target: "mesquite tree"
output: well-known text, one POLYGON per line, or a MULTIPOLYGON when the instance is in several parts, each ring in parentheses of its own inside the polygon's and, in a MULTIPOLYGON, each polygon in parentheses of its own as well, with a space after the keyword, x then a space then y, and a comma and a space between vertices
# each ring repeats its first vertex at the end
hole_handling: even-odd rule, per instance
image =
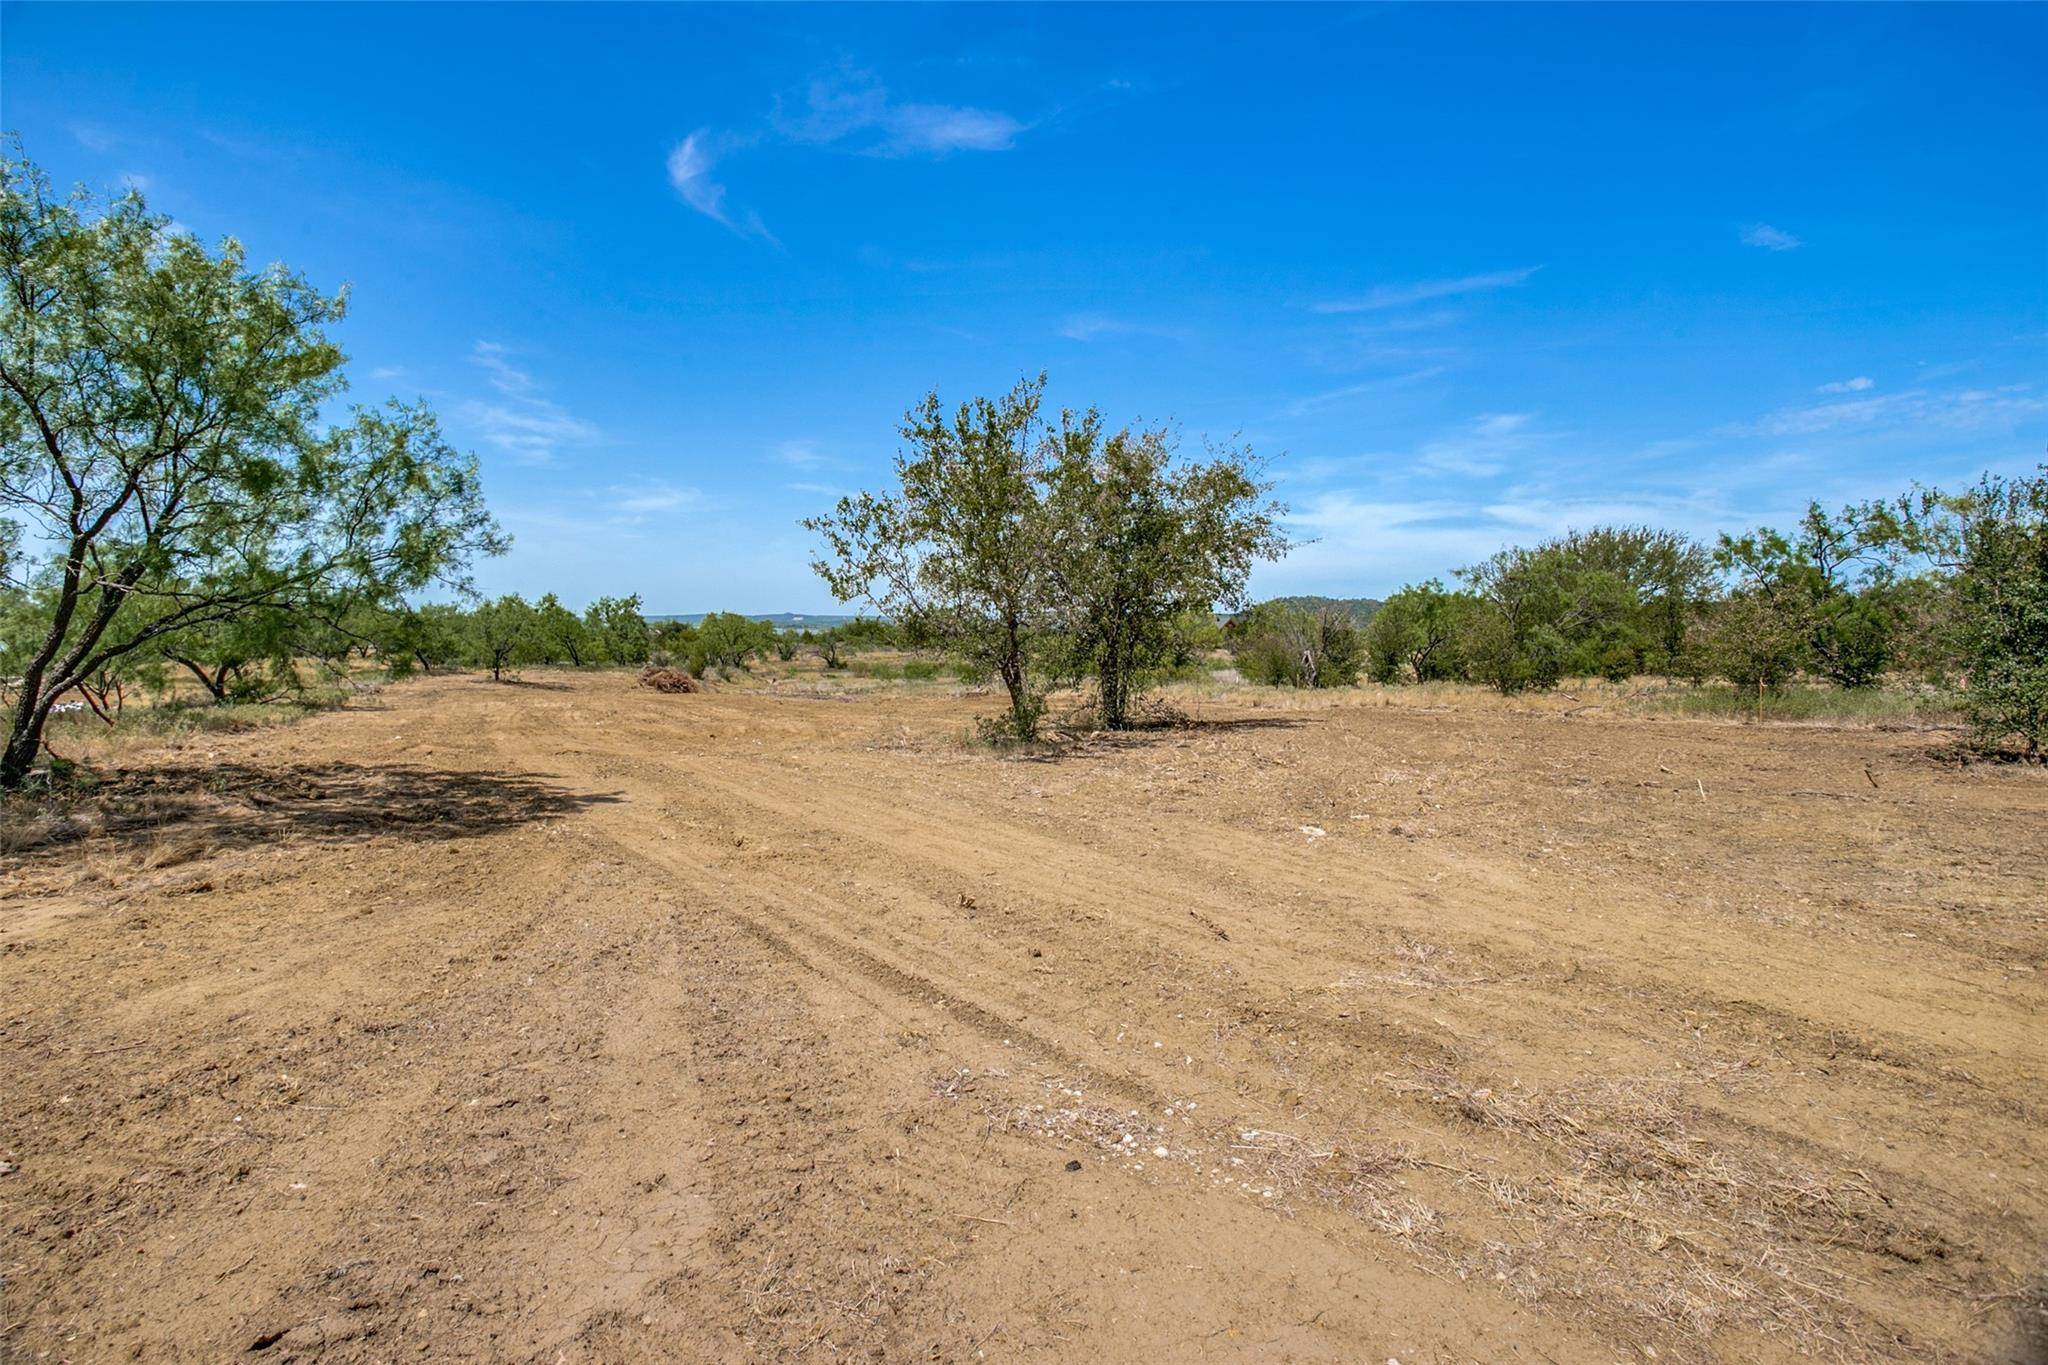
POLYGON ((1283 509, 1269 501, 1249 450, 1213 446, 1206 461, 1181 461, 1165 429, 1105 431, 1099 412, 1064 413, 1046 464, 1052 541, 1049 556, 1064 641, 1077 671, 1094 675, 1102 724, 1111 730, 1128 727, 1132 700, 1145 675, 1165 662, 1177 646, 1176 627, 1186 612, 1242 607, 1250 568, 1257 560, 1278 558, 1287 548, 1277 523, 1283 509))
POLYGON ((1102 721, 1112 729, 1127 725, 1131 700, 1145 673, 1184 648, 1188 615, 1240 604, 1251 564, 1283 553, 1279 505, 1269 502, 1249 451, 1214 447, 1204 461, 1182 461, 1165 430, 1107 432, 1099 412, 1064 413, 1056 426, 1040 421, 1043 374, 996 399, 976 399, 947 416, 935 392, 907 416, 902 431, 907 446, 896 462, 899 492, 845 497, 833 514, 803 523, 824 536, 830 553, 814 565, 842 601, 865 599, 889 615, 909 641, 939 644, 1003 683, 1011 705, 1002 729, 1013 739, 1034 735, 1049 676, 1089 676, 1098 684, 1102 721))
POLYGON ((1001 680, 1011 703, 1006 728, 1016 739, 1033 736, 1044 701, 1028 665, 1053 626, 1043 489, 1045 449, 1038 419, 1044 384, 1043 375, 996 399, 977 398, 948 417, 935 390, 907 415, 900 430, 905 444, 894 464, 900 489, 892 494, 861 493, 841 499, 833 513, 801 523, 824 538, 829 553, 812 564, 841 601, 866 600, 892 619, 910 641, 938 644, 1001 680))
POLYGON ((329 425, 320 406, 341 391, 343 356, 323 332, 345 308, 281 266, 253 270, 233 238, 211 250, 148 210, 138 194, 99 204, 82 192, 56 197, 41 172, 10 150, 0 191, 0 522, 24 527, 7 589, 46 604, 20 644, 0 663, 13 685, 0 788, 19 787, 32 767, 47 718, 63 694, 118 662, 191 633, 275 612, 340 618, 352 603, 389 601, 434 582, 456 583, 472 556, 500 552, 506 543, 483 505, 475 461, 448 446, 427 409, 393 404, 329 425))

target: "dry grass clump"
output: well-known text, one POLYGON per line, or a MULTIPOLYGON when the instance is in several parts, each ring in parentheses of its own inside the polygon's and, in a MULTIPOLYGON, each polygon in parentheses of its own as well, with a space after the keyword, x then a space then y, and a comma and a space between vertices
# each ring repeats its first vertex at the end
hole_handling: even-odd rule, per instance
POLYGON ((1443 1226, 1439 1211, 1402 1191, 1400 1175, 1421 1165, 1412 1153, 1401 1147, 1333 1141, 1323 1144, 1294 1134, 1258 1129, 1241 1130, 1230 1145, 1233 1161, 1247 1164, 1254 1179, 1345 1211, 1384 1234, 1411 1241, 1413 1250, 1430 1252, 1439 1259, 1446 1253, 1436 1240, 1443 1226))
POLYGON ((1443 946, 1416 941, 1397 945, 1395 951, 1396 963, 1392 971, 1373 973, 1350 972, 1334 983, 1339 990, 1385 989, 1412 995, 1491 984, 1498 980, 1493 976, 1457 974, 1457 953, 1443 946))
POLYGON ((1903 1221, 1896 1202, 1860 1170, 1816 1171, 1783 1150, 1768 1150, 1725 1132, 1707 1137, 1711 1116, 1685 1103, 1678 1083, 1622 1078, 1540 1092, 1471 1086, 1442 1072, 1386 1080, 1391 1089, 1416 1095, 1484 1129, 1537 1143, 1538 1151, 1514 1153, 1500 1165, 1534 1173, 1458 1171, 1504 1215, 1532 1229, 1515 1243, 1489 1242, 1482 1249, 1494 1278, 1527 1298, 1556 1294, 1610 1306, 1646 1341, 1658 1327, 1674 1328, 1698 1342, 1731 1326, 1789 1340, 1803 1352, 1859 1359, 1894 1353, 1899 1335, 1859 1301, 1858 1288, 1871 1283, 1844 1263, 1845 1250, 1909 1261, 1946 1260, 1958 1249, 1936 1228, 1903 1221))
POLYGON ((0 799, 0 857, 22 854, 79 838, 89 831, 89 823, 71 803, 56 804, 48 799, 30 796, 0 799))

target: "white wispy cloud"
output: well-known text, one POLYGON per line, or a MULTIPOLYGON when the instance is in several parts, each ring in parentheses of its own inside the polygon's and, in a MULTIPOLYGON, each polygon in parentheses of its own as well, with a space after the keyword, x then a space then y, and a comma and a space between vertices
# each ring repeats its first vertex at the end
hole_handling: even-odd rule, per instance
MULTIPOLYGON (((801 111, 791 113, 779 99, 768 123, 773 133, 787 140, 876 157, 941 156, 958 152, 1007 150, 1031 125, 1003 111, 979 107, 893 100, 887 89, 869 74, 849 68, 809 83, 801 111)), ((724 154, 759 140, 760 133, 722 133, 702 127, 671 147, 665 167, 672 186, 689 207, 741 236, 777 241, 756 212, 730 206, 726 185, 713 174, 724 154)))
POLYGON ((1766 223, 1758 222, 1741 229, 1740 239, 1744 244, 1773 251, 1787 251, 1804 246, 1803 240, 1791 233, 1766 223))
POLYGON ((810 82, 803 112, 792 114, 778 106, 773 122, 782 135, 801 142, 837 146, 863 154, 890 157, 1007 150, 1030 125, 1006 113, 979 107, 893 101, 885 88, 864 72, 849 71, 810 82))
POLYGON ((1382 376, 1312 394, 1288 403, 1282 410, 1282 415, 1292 418, 1309 416, 1375 394, 1423 383, 1447 372, 1448 367, 1443 365, 1428 365, 1410 371, 1382 376))
POLYGON ((1112 336, 1147 336, 1183 340, 1186 334, 1179 329, 1151 323, 1119 318, 1100 313, 1069 314, 1058 327, 1059 335, 1075 341, 1089 342, 1112 336))
POLYGON ((1290 482, 1325 483, 1370 474, 1405 482, 1420 474, 1433 484, 1441 484, 1445 475, 1487 480, 1511 471, 1526 477, 1534 473, 1530 466, 1564 434, 1539 425, 1535 412, 1504 412, 1478 415, 1405 449, 1377 451, 1344 457, 1312 457, 1289 460, 1279 473, 1290 482))
POLYGON ((703 502, 703 494, 693 487, 679 486, 657 479, 622 485, 614 485, 607 491, 613 510, 613 522, 624 525, 639 525, 653 518, 654 514, 676 511, 697 506, 703 502))
POLYGON ((1338 489, 1297 500, 1289 528, 1314 540, 1262 575, 1260 592, 1298 590, 1380 594, 1433 576, 1449 581, 1457 569, 1476 564, 1505 546, 1530 544, 1574 530, 1598 525, 1653 524, 1701 535, 1744 522, 1712 494, 1650 491, 1604 496, 1540 496, 1523 489, 1492 496, 1403 499, 1356 489, 1338 489))
POLYGON ((688 206, 739 235, 774 240, 758 215, 750 210, 736 214, 726 206, 726 187, 712 178, 712 172, 725 142, 707 129, 698 129, 671 148, 666 165, 668 178, 672 186, 688 206))
POLYGON ((807 439, 795 439, 779 442, 773 447, 772 454, 778 461, 795 469, 810 470, 839 465, 841 461, 824 450, 818 441, 807 439))
POLYGON ((1311 305, 1313 311, 1321 313, 1351 313, 1395 308, 1426 301, 1519 286, 1527 282, 1543 267, 1539 265, 1472 275, 1376 286, 1361 295, 1317 302, 1311 305))
POLYGON ((598 429, 542 395, 541 387, 531 373, 512 364, 508 348, 496 342, 477 341, 470 359, 485 372, 486 381, 498 397, 490 400, 469 400, 458 409, 466 422, 477 430, 484 441, 522 463, 536 465, 552 464, 563 446, 588 445, 601 438, 598 429))
POLYGON ((75 141, 86 150, 97 153, 104 153, 126 145, 132 145, 136 140, 101 125, 80 122, 71 124, 68 130, 75 141))
POLYGON ((1840 394, 1866 391, 1874 387, 1874 381, 1866 376, 1858 376, 1850 379, 1823 384, 1817 387, 1816 392, 1824 394, 1840 394))
POLYGON ((1816 435, 1843 430, 1908 431, 1912 430, 1963 431, 2008 428, 2026 420, 2048 414, 2048 400, 2025 383, 1997 387, 1946 390, 1914 389, 1895 393, 1781 409, 1752 422, 1728 427, 1727 434, 1778 438, 1816 435))
POLYGON ((1482 415, 1472 420, 1464 429, 1427 441, 1415 452, 1414 464, 1432 472, 1478 477, 1493 477, 1511 468, 1549 438, 1533 426, 1535 413, 1500 413, 1482 415))

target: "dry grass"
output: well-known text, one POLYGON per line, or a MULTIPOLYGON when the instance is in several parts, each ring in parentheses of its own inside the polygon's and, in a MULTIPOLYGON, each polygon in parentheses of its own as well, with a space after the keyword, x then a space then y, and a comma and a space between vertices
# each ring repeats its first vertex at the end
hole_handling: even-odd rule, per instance
POLYGON ((1716 1333, 1735 1326, 1789 1341, 1799 1352, 1857 1361, 1896 1354, 1895 1345, 1860 1305, 1859 1292, 1872 1284, 1841 1269, 1835 1253, 1846 1248, 1918 1264, 1958 1253, 1937 1230, 1895 1221, 1896 1200, 1861 1170, 1821 1171, 1779 1155, 1770 1163, 1755 1145, 1710 1133, 1710 1116, 1685 1102, 1683 1084, 1675 1080, 1612 1079, 1544 1092, 1473 1086, 1442 1072, 1384 1078, 1387 1087, 1515 1141, 1490 1170, 1444 1167, 1484 1194, 1499 1213, 1528 1229, 1518 1241, 1486 1243, 1481 1254, 1493 1276, 1524 1298, 1595 1301, 1637 1327, 1641 1344, 1673 1331, 1701 1350, 1716 1333), (1537 1154, 1513 1150, 1526 1142, 1546 1150, 1537 1154))

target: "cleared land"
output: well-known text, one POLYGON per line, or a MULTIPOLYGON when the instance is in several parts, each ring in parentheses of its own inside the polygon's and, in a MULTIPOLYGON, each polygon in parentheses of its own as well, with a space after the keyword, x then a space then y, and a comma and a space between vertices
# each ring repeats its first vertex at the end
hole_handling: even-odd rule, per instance
POLYGON ((1474 1360, 2031 1359, 2020 1328, 2044 1269, 2048 965, 2048 781, 2039 769, 1957 764, 1928 732, 1749 726, 1416 696, 1204 701, 1194 724, 1017 760, 960 742, 982 700, 880 688, 847 700, 807 686, 665 698, 616 675, 534 676, 516 686, 433 678, 283 730, 190 739, 132 759, 91 837, 0 857, 0 1224, 0 1357, 15 1359, 1185 1359, 1474 1360))

